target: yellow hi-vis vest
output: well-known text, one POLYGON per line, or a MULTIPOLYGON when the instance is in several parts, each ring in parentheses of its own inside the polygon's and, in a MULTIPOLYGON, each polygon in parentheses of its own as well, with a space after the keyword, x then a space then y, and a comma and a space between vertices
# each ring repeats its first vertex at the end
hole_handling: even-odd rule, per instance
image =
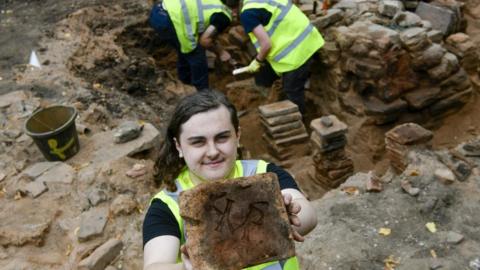
MULTIPOLYGON (((185 244, 184 224, 180 214, 178 199, 180 192, 195 187, 189 176, 189 172, 185 167, 175 181, 177 191, 171 192, 164 189, 153 197, 151 201, 158 199, 162 200, 169 208, 172 212, 179 225, 181 236, 180 243, 185 244)), ((234 167, 233 179, 234 178, 251 176, 256 174, 265 173, 267 168, 267 163, 262 160, 237 160, 234 167)), ((259 265, 246 268, 243 270, 299 270, 300 268, 296 257, 292 257, 283 261, 276 261, 264 263, 259 265)), ((181 261, 180 252, 179 254, 177 262, 181 261)))
POLYGON ((213 13, 223 13, 231 20, 232 17, 230 9, 223 5, 220 0, 164 0, 163 3, 172 21, 181 47, 180 49, 182 53, 188 53, 194 50, 197 46, 199 33, 203 33, 210 23, 210 18, 213 13))
MULTIPOLYGON (((272 46, 266 58, 272 67, 274 71, 278 74, 295 70, 302 65, 319 49, 324 45, 324 39, 318 31, 310 22, 308 18, 303 14, 299 8, 292 4, 292 0, 244 0, 242 10, 242 12, 249 9, 263 8, 272 14, 269 23, 264 27, 271 40, 272 46)), ((248 34, 258 53, 260 46, 252 31, 248 34)))

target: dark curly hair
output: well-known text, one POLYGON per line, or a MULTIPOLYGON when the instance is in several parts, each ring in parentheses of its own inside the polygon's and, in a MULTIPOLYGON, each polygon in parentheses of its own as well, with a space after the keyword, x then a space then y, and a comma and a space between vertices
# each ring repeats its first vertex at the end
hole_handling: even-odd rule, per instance
POLYGON ((179 137, 182 131, 180 127, 194 115, 216 109, 223 105, 227 108, 230 113, 230 118, 237 134, 239 129, 239 122, 236 109, 224 94, 215 90, 207 89, 185 97, 177 105, 171 117, 167 130, 166 137, 159 156, 155 163, 155 181, 158 183, 164 183, 169 191, 176 191, 175 179, 185 164, 184 160, 179 157, 179 153, 176 148, 174 138, 179 142, 179 137))

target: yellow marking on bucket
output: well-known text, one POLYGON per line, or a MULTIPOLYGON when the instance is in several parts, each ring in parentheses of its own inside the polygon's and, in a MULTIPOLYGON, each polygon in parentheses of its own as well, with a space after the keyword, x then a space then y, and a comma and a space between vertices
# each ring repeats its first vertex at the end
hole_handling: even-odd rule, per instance
POLYGON ((48 140, 48 144, 51 150, 50 153, 58 156, 60 159, 65 160, 66 158, 64 152, 72 146, 74 142, 74 138, 71 138, 67 143, 67 144, 62 147, 58 148, 58 141, 55 139, 50 139, 48 140))

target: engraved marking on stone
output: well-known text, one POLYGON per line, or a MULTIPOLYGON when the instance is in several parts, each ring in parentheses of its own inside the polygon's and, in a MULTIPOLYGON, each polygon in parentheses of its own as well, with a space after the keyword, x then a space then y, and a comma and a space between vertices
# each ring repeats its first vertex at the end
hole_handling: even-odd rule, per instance
POLYGON ((224 209, 220 209, 213 203, 213 208, 220 216, 215 229, 216 231, 220 231, 223 226, 227 226, 228 229, 232 234, 243 227, 242 239, 250 240, 249 233, 249 224, 253 224, 258 226, 263 224, 263 222, 265 215, 262 207, 268 206, 268 202, 262 201, 253 202, 248 205, 248 211, 243 220, 240 224, 236 225, 231 221, 231 215, 233 207, 239 207, 235 200, 230 199, 225 197, 227 193, 222 193, 221 195, 217 196, 216 200, 220 200, 224 198, 226 201, 226 205, 224 209))

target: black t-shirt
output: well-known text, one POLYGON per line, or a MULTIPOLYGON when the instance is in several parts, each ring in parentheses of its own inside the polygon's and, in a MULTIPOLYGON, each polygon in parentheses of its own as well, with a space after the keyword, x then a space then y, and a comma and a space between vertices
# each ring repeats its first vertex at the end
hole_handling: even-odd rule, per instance
POLYGON ((245 33, 249 33, 252 32, 255 27, 261 24, 261 25, 266 26, 269 22, 272 16, 272 13, 271 13, 265 9, 261 8, 254 8, 252 9, 247 9, 240 14, 240 20, 243 27, 244 27, 245 33))
MULTIPOLYGON (((159 199, 155 199, 151 204, 146 214, 143 226, 143 246, 150 240, 156 237, 164 235, 171 235, 181 238, 181 234, 179 229, 179 225, 171 211, 165 203, 159 199)), ((276 174, 279 181, 280 188, 281 190, 291 188, 299 190, 298 185, 290 174, 281 168, 270 162, 267 166, 267 172, 272 172, 276 174)))
POLYGON ((228 16, 223 13, 213 13, 210 18, 210 24, 214 26, 215 26, 216 29, 218 33, 221 33, 222 32, 229 26, 231 21, 228 17, 228 16))

